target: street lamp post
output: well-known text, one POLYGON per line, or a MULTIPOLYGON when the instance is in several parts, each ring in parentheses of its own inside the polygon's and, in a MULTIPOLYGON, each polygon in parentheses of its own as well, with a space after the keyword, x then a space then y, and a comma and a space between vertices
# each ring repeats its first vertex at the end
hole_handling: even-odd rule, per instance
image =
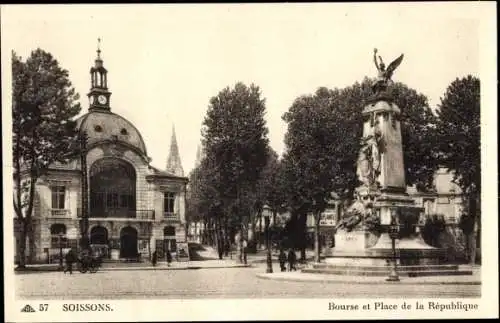
POLYGON ((81 198, 81 218, 80 222, 81 240, 80 244, 82 249, 86 249, 89 247, 88 236, 89 219, 88 218, 88 182, 87 157, 86 159, 87 153, 88 135, 86 131, 83 131, 80 135, 80 152, 81 174, 81 191, 82 189, 81 198))
POLYGON ((272 264, 271 250, 270 246, 269 231, 270 218, 270 214, 266 211, 264 214, 265 221, 266 239, 267 257, 266 261, 267 265, 266 273, 273 273, 272 264))
POLYGON ((391 223, 389 227, 389 237, 391 238, 392 246, 392 260, 391 269, 389 273, 389 275, 386 281, 391 281, 395 282, 400 281, 397 270, 397 257, 396 253, 395 242, 399 235, 399 226, 396 219, 395 212, 392 212, 394 210, 391 210, 391 219, 391 223))
POLYGON ((63 259, 62 244, 62 240, 64 236, 64 235, 61 231, 58 235, 59 241, 59 270, 63 270, 63 259))

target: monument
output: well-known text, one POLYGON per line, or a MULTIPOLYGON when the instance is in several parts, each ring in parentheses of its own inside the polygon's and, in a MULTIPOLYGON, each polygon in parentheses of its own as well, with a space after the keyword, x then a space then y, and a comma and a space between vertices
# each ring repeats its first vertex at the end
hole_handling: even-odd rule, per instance
POLYGON ((363 135, 357 163, 357 174, 360 184, 355 191, 355 201, 337 224, 336 243, 324 263, 339 266, 364 267, 367 271, 376 268, 387 268, 395 250, 398 266, 426 266, 438 264, 442 250, 430 246, 424 242, 419 233, 423 209, 415 205, 413 200, 406 192, 406 187, 401 129, 401 112, 388 91, 392 75, 403 59, 404 55, 400 56, 386 67, 375 48, 374 53, 374 62, 378 72, 378 78, 372 87, 373 95, 367 102, 362 112, 363 118, 363 135), (398 235, 393 249, 393 242, 389 234, 389 227, 397 227, 398 235))

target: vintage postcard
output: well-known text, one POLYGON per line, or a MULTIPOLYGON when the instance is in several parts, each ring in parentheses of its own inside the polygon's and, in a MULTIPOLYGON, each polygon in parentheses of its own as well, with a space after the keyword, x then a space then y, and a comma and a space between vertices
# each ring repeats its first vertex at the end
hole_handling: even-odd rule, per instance
POLYGON ((37 322, 381 319, 388 318, 498 318, 498 274, 496 4, 479 2, 411 3, 191 4, 33 5, 1 5, 2 139, 5 310, 7 322, 37 322))

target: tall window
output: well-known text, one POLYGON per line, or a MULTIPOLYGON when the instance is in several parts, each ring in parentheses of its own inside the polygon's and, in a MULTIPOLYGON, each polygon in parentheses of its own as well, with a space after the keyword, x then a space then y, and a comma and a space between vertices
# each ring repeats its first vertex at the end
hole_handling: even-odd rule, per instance
POLYGON ((164 195, 164 213, 174 213, 175 194, 176 193, 170 192, 165 192, 164 195))
POLYGON ((68 242, 66 234, 66 226, 63 224, 54 224, 50 226, 51 240, 51 248, 61 248, 59 247, 65 248, 68 246, 68 242))
POLYGON ((65 186, 54 186, 51 188, 52 192, 52 208, 55 209, 64 209, 65 207, 65 186))

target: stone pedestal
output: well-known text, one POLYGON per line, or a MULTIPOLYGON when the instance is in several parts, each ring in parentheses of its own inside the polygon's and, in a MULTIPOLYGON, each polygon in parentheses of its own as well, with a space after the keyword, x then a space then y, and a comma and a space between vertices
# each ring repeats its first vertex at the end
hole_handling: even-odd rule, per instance
POLYGON ((118 260, 120 259, 119 255, 120 257, 120 250, 116 249, 111 249, 110 251, 111 259, 114 260, 118 260))
POLYGON ((358 267, 359 266, 384 265, 385 259, 372 255, 367 247, 368 243, 368 235, 362 227, 349 232, 342 230, 337 233, 335 237, 335 247, 330 250, 329 256, 325 258, 325 263, 333 265, 350 266, 358 267))
POLYGON ((344 252, 356 252, 364 250, 366 245, 365 238, 365 233, 363 229, 359 230, 355 230, 350 232, 345 231, 341 231, 337 234, 335 242, 335 248, 344 252))

